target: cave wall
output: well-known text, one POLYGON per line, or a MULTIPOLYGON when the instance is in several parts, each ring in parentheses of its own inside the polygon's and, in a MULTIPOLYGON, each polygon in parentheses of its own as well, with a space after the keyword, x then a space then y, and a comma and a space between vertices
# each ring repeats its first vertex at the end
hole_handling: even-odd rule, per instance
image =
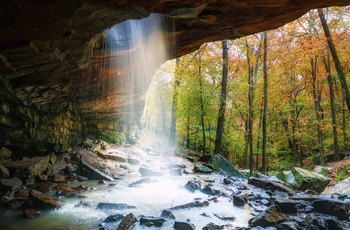
MULTIPOLYGON (((103 31, 128 19, 138 19, 147 17, 151 13, 159 13, 168 17, 164 31, 168 40, 169 59, 194 51, 203 43, 225 39, 233 39, 265 30, 276 28, 299 17, 312 8, 350 4, 350 0, 243 0, 239 1, 225 0, 213 0, 209 1, 199 0, 155 0, 151 1, 129 0, 99 0, 62 0, 58 1, 34 0, 3 0, 0 5, 0 146, 31 152, 63 152, 76 145, 85 137, 102 139, 120 144, 135 139, 135 122, 131 122, 131 117, 139 118, 143 107, 142 94, 146 91, 133 95, 133 102, 125 102, 126 90, 121 86, 111 83, 116 79, 110 79, 109 75, 95 74, 99 66, 94 62, 103 55, 103 31), (128 115, 126 109, 128 103, 134 103, 140 110, 128 115), (106 91, 103 85, 108 85, 112 88, 106 91)), ((122 68, 121 72, 129 71, 122 68)))

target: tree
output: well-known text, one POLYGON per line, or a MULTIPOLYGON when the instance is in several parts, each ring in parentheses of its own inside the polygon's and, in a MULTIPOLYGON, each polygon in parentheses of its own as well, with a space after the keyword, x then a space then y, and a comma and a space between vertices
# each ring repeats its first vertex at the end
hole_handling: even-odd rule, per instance
POLYGON ((330 97, 331 114, 332 118, 333 136, 334 142, 334 146, 335 160, 337 161, 339 158, 339 146, 338 141, 337 126, 336 117, 335 98, 334 87, 333 78, 331 72, 330 59, 328 51, 327 54, 327 58, 323 56, 323 60, 326 71, 330 97))
POLYGON ((220 100, 220 104, 216 131, 215 148, 214 153, 217 154, 221 154, 222 138, 223 133, 225 116, 226 104, 227 85, 228 71, 228 53, 227 40, 223 40, 222 43, 222 57, 223 61, 222 74, 221 93, 220 100))
POLYGON ((267 142, 267 123, 268 103, 268 85, 267 64, 267 31, 263 32, 263 43, 264 41, 263 50, 263 68, 264 86, 264 90, 263 111, 262 124, 263 132, 262 153, 262 173, 266 175, 267 167, 267 146, 266 148, 267 142))
POLYGON ((334 64, 336 68, 339 80, 341 84, 345 99, 345 101, 347 105, 349 113, 350 113, 350 93, 347 84, 345 75, 338 55, 337 51, 333 42, 331 34, 325 17, 322 9, 318 9, 317 11, 322 24, 322 25, 330 51, 333 58, 334 64))

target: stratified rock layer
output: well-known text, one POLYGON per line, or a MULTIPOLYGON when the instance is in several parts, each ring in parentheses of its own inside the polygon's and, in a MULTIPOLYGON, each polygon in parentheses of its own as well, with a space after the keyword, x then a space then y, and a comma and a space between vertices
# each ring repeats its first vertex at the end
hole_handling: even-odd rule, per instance
MULTIPOLYGON (((78 143, 81 137, 96 137, 111 142, 120 143, 129 139, 128 135, 133 132, 131 125, 121 116, 127 112, 123 109, 129 103, 134 104, 136 109, 133 114, 137 119, 143 107, 141 96, 144 92, 140 91, 135 95, 131 95, 131 100, 126 102, 123 87, 114 84, 112 90, 105 92, 104 87, 116 79, 109 79, 110 75, 97 74, 99 61, 102 57, 103 31, 124 20, 145 18, 151 13, 158 13, 168 17, 164 30, 168 42, 169 58, 180 56, 196 49, 205 42, 226 39, 232 39, 264 30, 276 28, 299 17, 312 8, 350 4, 350 0, 315 0, 311 1, 293 0, 244 0, 240 1, 224 0, 206 1, 202 0, 170 1, 160 0, 150 1, 128 0, 119 1, 107 0, 96 1, 88 0, 32 1, 2 0, 0 9, 0 146, 6 146, 13 150, 24 149, 43 152, 64 152, 78 143)), ((119 81, 123 81, 123 73, 126 69, 106 69, 106 72, 121 73, 119 81)))

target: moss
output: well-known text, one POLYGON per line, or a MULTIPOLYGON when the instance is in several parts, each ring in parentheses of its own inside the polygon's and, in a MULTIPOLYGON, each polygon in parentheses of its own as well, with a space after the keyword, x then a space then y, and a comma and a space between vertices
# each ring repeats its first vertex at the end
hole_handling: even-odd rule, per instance
POLYGON ((350 165, 344 165, 346 166, 342 166, 338 168, 337 172, 336 181, 338 182, 347 178, 350 177, 350 165))
POLYGON ((112 143, 117 145, 121 145, 125 144, 126 140, 125 135, 123 133, 113 130, 106 130, 102 132, 101 139, 102 140, 108 143, 112 143))

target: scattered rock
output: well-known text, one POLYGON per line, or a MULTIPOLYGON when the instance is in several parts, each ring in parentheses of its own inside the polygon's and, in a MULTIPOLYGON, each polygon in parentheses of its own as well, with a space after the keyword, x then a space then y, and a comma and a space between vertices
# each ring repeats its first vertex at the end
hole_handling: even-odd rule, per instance
POLYGON ((24 209, 22 213, 22 216, 26 218, 30 218, 39 217, 40 215, 40 211, 39 211, 35 209, 24 209))
POLYGON ((293 213, 297 213, 297 206, 298 202, 294 200, 286 198, 283 198, 279 196, 275 198, 275 205, 276 205, 280 208, 283 213, 289 214, 293 213))
POLYGON ((232 221, 236 219, 236 217, 228 213, 222 212, 220 213, 214 213, 215 216, 222 220, 228 220, 232 221))
POLYGON ((122 221, 119 225, 117 229, 118 230, 127 230, 131 228, 135 223, 137 220, 137 218, 131 213, 130 213, 124 217, 122 221))
POLYGON ((140 161, 138 159, 132 158, 128 158, 127 161, 129 164, 133 164, 136 165, 140 164, 140 161))
POLYGON ((168 210, 163 210, 161 214, 162 219, 163 218, 170 219, 176 219, 172 212, 168 210))
POLYGON ((6 178, 10 176, 9 170, 4 166, 1 164, 0 165, 0 179, 2 178, 6 178))
POLYGON ((158 176, 162 176, 162 173, 160 172, 153 171, 149 169, 141 167, 139 170, 139 171, 141 175, 141 176, 146 177, 158 176))
POLYGON ((206 201, 200 202, 201 201, 196 201, 181 205, 173 207, 173 208, 170 209, 172 210, 185 209, 189 208, 198 207, 204 207, 209 205, 209 202, 205 200, 206 201))
POLYGON ((116 222, 120 221, 124 219, 124 215, 120 214, 114 214, 116 215, 111 215, 106 218, 103 222, 116 222))
POLYGON ((253 227, 259 226, 262 227, 274 226, 282 222, 287 220, 287 218, 282 212, 278 206, 274 205, 273 205, 268 208, 268 209, 249 220, 249 225, 253 227))
POLYGON ((136 209, 136 207, 134 206, 128 205, 124 203, 99 203, 97 207, 97 209, 114 209, 119 210, 132 209, 136 209))
POLYGON ((150 178, 145 178, 141 179, 128 185, 128 187, 138 187, 142 185, 143 184, 147 183, 151 183, 152 181, 152 179, 150 178))
POLYGON ((208 185, 205 185, 203 189, 201 189, 201 192, 208 195, 212 196, 220 194, 220 191, 213 189, 212 186, 208 185))
POLYGON ((194 230, 195 228, 196 227, 192 224, 187 222, 183 222, 175 221, 174 226, 175 229, 182 230, 194 230))
POLYGON ((25 159, 20 161, 10 161, 3 164, 6 167, 11 171, 14 171, 14 176, 23 179, 33 178, 40 175, 41 174, 48 168, 49 164, 54 162, 56 158, 55 154, 51 154, 44 157, 34 157, 29 159, 25 159))
POLYGON ((150 227, 151 226, 159 227, 163 226, 163 223, 167 221, 166 220, 162 218, 156 217, 150 217, 142 216, 140 219, 140 224, 143 225, 150 227))
POLYGON ((201 182, 198 180, 189 180, 185 186, 186 189, 192 192, 195 192, 197 190, 201 190, 201 182))
POLYGON ((18 191, 23 185, 22 181, 20 179, 16 178, 11 178, 13 179, 8 178, 8 179, 5 178, 0 180, 0 191, 18 191))
POLYGON ((279 230, 299 230, 301 229, 298 223, 294 221, 286 221, 284 222, 280 223, 275 227, 279 230))
POLYGON ((349 218, 349 204, 345 202, 339 200, 333 199, 324 199, 320 198, 312 202, 311 204, 314 208, 316 212, 317 212, 334 216, 341 220, 348 220, 349 218))
POLYGON ((219 225, 212 223, 207 224, 204 228, 203 226, 202 230, 219 230, 224 229, 224 226, 223 225, 219 225))
POLYGON ((97 169, 92 166, 85 161, 81 159, 79 162, 78 167, 78 173, 79 175, 87 177, 92 180, 106 180, 113 181, 113 178, 109 176, 97 169))
POLYGON ((91 207, 91 204, 86 202, 81 201, 76 205, 74 207, 82 208, 81 207, 85 208, 86 207, 91 207))
POLYGON ((36 208, 41 209, 52 209, 59 208, 60 206, 60 205, 57 201, 47 197, 45 195, 32 191, 29 195, 29 199, 33 204, 36 208))
POLYGON ((236 206, 244 206, 245 204, 245 199, 243 197, 235 195, 233 195, 233 205, 236 206))
POLYGON ((196 172, 208 174, 213 172, 214 171, 210 168, 204 165, 196 165, 194 168, 194 172, 196 172))

